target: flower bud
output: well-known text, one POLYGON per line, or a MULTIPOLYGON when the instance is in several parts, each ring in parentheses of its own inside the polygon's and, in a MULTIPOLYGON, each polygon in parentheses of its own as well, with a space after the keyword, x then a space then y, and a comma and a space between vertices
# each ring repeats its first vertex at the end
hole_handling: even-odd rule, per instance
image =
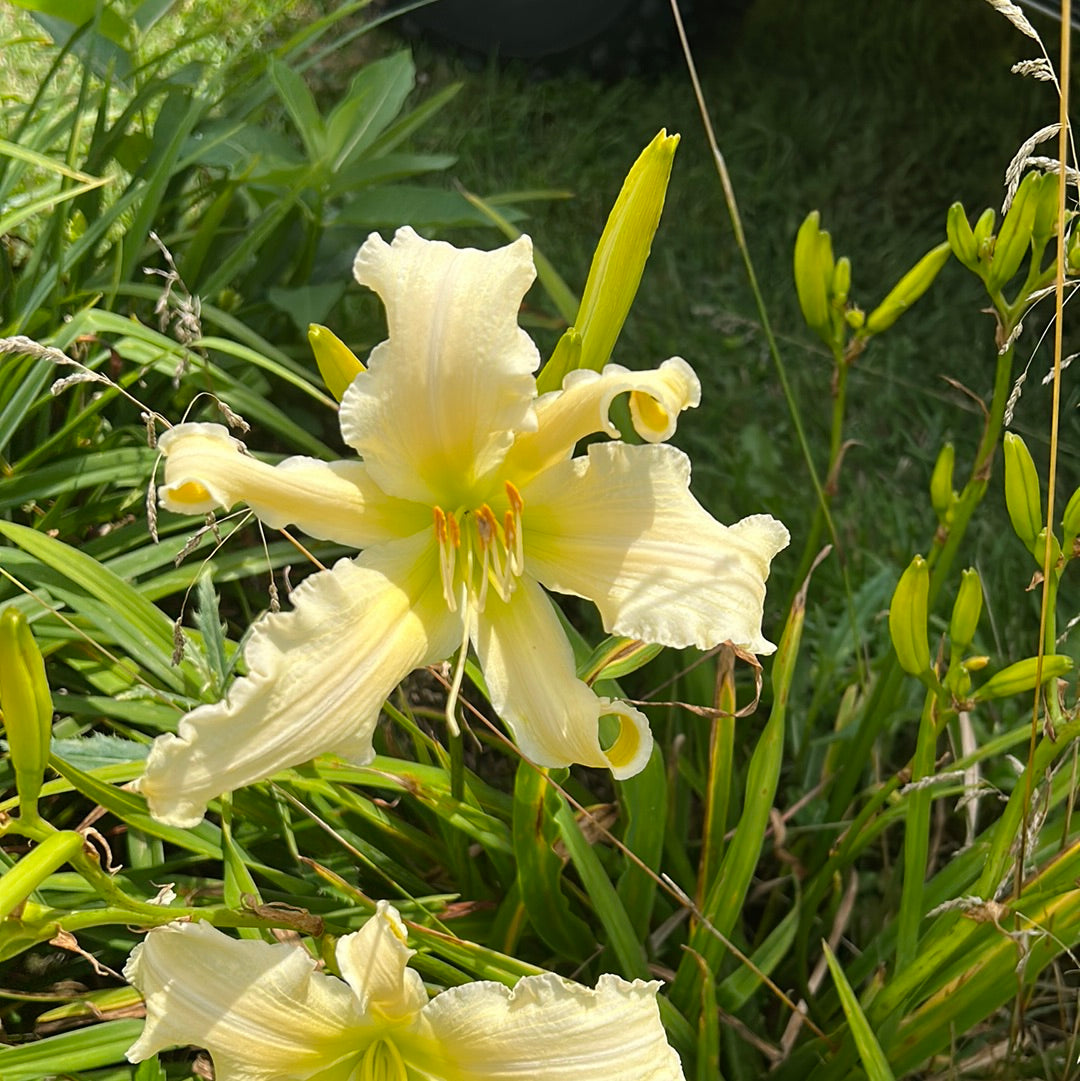
POLYGON ((929 251, 902 277, 877 308, 867 317, 866 328, 869 334, 876 334, 885 330, 925 293, 951 254, 950 242, 945 241, 929 251))
POLYGON ((1043 526, 1039 480, 1033 460, 1023 440, 1012 432, 1004 435, 1004 483, 1007 508, 1014 531, 1027 548, 1034 552, 1034 544, 1043 526))
POLYGON ((1032 196, 1032 200, 1035 205, 1035 213, 1032 230, 1032 243, 1041 250, 1052 236, 1056 235, 1058 203, 1058 178, 1056 174, 1048 173, 1042 175, 1032 196))
POLYGON ((930 487, 931 502, 940 524, 947 525, 951 518, 953 506, 956 497, 953 485, 955 450, 952 443, 946 443, 941 448, 931 476, 930 487))
POLYGON ((970 645, 974 637, 981 614, 983 599, 982 587, 978 572, 973 567, 963 571, 960 585, 954 605, 950 625, 949 633, 952 652, 954 657, 964 652, 970 645))
POLYGON ((901 668, 909 674, 922 677, 930 671, 930 659, 927 630, 927 617, 929 582, 929 570, 926 562, 921 555, 916 555, 901 576, 890 604, 888 617, 890 636, 901 668))
POLYGON ((346 390, 356 376, 365 370, 364 366, 352 352, 334 333, 324 326, 313 323, 309 325, 308 338, 324 383, 335 399, 340 402, 346 390))
MULTIPOLYGON (((1007 666, 976 690, 973 696, 974 701, 981 702, 1029 692, 1035 688, 1038 665, 1038 657, 1031 657, 1007 666)), ((1041 680, 1044 684, 1065 674, 1073 667, 1073 661, 1068 655, 1045 655, 1042 659, 1041 680)))
POLYGON ((954 202, 950 207, 947 215, 946 232, 952 252, 963 265, 976 273, 980 273, 978 247, 963 206, 960 202, 954 202))
POLYGON ((537 378, 537 388, 540 393, 560 389, 567 374, 581 367, 582 338, 574 326, 570 326, 560 337, 551 355, 541 370, 537 378))
POLYGON ((630 169, 607 221, 595 252, 574 324, 582 339, 580 367, 600 371, 609 360, 638 288, 663 208, 679 135, 669 135, 663 128, 644 150, 630 169))
POLYGON ((24 616, 14 607, 7 607, 0 616, 0 714, 3 718, 22 814, 34 814, 49 756, 53 709, 43 661, 24 616))
POLYGON ((830 235, 819 228, 820 215, 816 210, 808 214, 797 234, 794 252, 794 278, 801 310, 808 326, 829 345, 833 343, 829 298, 834 276, 835 266, 830 235))
POLYGON ((851 265, 849 257, 845 256, 837 260, 834 269, 830 290, 833 306, 841 311, 846 306, 851 284, 851 265))
POLYGON ((1080 532, 1080 488, 1078 488, 1069 499, 1062 516, 1062 523, 1064 534, 1063 547, 1066 553, 1071 557, 1075 541, 1080 532))
POLYGON ((981 263, 988 263, 991 253, 994 227, 996 219, 996 215, 993 208, 987 208, 976 222, 973 231, 973 236, 976 243, 977 260, 981 263))
POLYGON ((84 842, 83 836, 75 831, 66 830, 52 833, 33 848, 0 876, 0 920, 4 919, 17 909, 45 879, 82 850, 84 842))
POLYGON ((1026 174, 1002 223, 994 245, 993 256, 987 280, 987 288, 993 293, 1001 289, 1015 274, 1031 245, 1032 233, 1037 205, 1036 193, 1041 174, 1032 171, 1026 174))
MULTIPOLYGON (((1032 552, 1041 567, 1046 555, 1047 531, 1045 526, 1039 532, 1032 547, 1032 552)), ((1049 537, 1050 543, 1050 560, 1049 565, 1052 572, 1061 565, 1062 550, 1055 534, 1051 532, 1049 537)))

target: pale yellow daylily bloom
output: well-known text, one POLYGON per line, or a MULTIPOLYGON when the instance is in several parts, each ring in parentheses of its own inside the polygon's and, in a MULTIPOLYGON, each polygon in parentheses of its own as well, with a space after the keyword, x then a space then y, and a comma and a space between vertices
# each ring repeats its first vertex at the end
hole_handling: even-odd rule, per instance
POLYGON ((549 973, 521 978, 513 989, 486 980, 453 987, 430 999, 420 974, 407 966, 412 954, 402 920, 392 906, 381 901, 376 913, 360 931, 338 939, 335 956, 342 980, 319 971, 316 960, 301 946, 233 939, 206 923, 173 923, 152 930, 132 954, 123 973, 146 999, 146 1026, 126 1057, 135 1063, 169 1047, 195 1045, 212 1055, 217 1081, 598 1081, 680 1081, 684 1076, 677 1053, 667 1043, 656 1003, 657 983, 603 975, 593 990, 549 973))
POLYGON ((710 648, 724 641, 760 654, 775 648, 761 634, 762 609, 770 560, 788 541, 787 529, 768 515, 754 515, 729 528, 716 522, 689 493, 689 461, 667 443, 681 410, 699 404, 700 386, 687 362, 673 357, 654 371, 633 372, 613 363, 600 372, 574 371, 559 391, 536 397, 537 350, 515 319, 534 274, 528 237, 493 252, 460 250, 401 229, 389 245, 374 233, 356 256, 356 277, 377 292, 386 307, 389 334, 345 391, 339 412, 343 436, 363 459, 330 463, 294 457, 272 467, 253 457, 220 425, 183 423, 160 438, 166 461, 161 501, 169 510, 198 514, 244 502, 270 527, 292 525, 316 537, 364 549, 360 555, 310 577, 291 596, 293 610, 260 619, 244 652, 248 673, 234 683, 225 701, 195 709, 153 746, 140 787, 155 818, 184 827, 198 822, 209 799, 330 751, 365 764, 382 701, 409 671, 475 647, 491 700, 525 754, 542 766, 607 766, 620 779, 642 770, 652 747, 645 716, 625 702, 602 699, 576 677, 571 648, 542 586, 595 602, 608 632, 674 647, 710 648), (615 395, 629 393, 631 418, 645 445, 623 444, 607 413, 615 395), (596 432, 613 437, 572 458, 577 441, 596 432), (601 743, 600 720, 614 718, 610 742, 601 743))

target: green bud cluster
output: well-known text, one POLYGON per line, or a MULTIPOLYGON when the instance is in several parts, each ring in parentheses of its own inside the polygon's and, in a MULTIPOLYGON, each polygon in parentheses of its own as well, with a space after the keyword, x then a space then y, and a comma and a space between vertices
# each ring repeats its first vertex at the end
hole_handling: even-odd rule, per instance
POLYGON ((924 255, 899 281, 868 315, 849 301, 852 272, 848 257, 835 258, 830 234, 820 228, 820 214, 816 210, 808 214, 797 234, 794 252, 794 278, 801 310, 808 327, 838 356, 845 354, 848 329, 854 331, 856 343, 861 343, 870 337, 886 330, 926 292, 951 254, 949 241, 942 242, 924 255))

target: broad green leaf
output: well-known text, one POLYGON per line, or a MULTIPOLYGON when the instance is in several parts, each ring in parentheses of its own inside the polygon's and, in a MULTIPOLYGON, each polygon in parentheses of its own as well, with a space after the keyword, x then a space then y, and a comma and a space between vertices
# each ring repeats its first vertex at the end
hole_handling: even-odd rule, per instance
POLYGON ((268 62, 268 73, 302 140, 310 163, 321 163, 326 152, 327 133, 313 95, 302 78, 287 64, 270 55, 268 62))
POLYGON ((326 127, 327 135, 326 142, 331 172, 336 172, 371 145, 397 115, 414 86, 415 69, 408 49, 365 64, 353 79, 343 99, 329 114, 326 127))
POLYGON ((649 975, 641 940, 592 844, 586 839, 569 805, 560 796, 555 818, 560 836, 590 898, 595 913, 607 932, 610 947, 618 961, 624 977, 647 979, 649 975))
MULTIPOLYGON (((92 558, 57 540, 29 528, 0 520, 0 534, 63 576, 102 603, 101 609, 87 604, 87 610, 103 620, 111 615, 109 629, 138 663, 162 681, 166 687, 179 691, 184 688, 184 676, 168 662, 173 648, 172 622, 136 590, 92 558)), ((68 599, 78 608, 79 598, 74 595, 68 599)))
POLYGON ((725 936, 730 935, 739 917, 759 859, 778 783, 783 754, 787 702, 805 619, 805 607, 800 595, 793 604, 773 663, 772 674, 773 703, 769 718, 757 742, 748 767, 742 814, 714 881, 704 885, 707 891, 702 909, 707 921, 699 924, 691 938, 691 947, 680 964, 671 994, 674 1002, 685 1009, 692 1008, 700 975, 700 958, 704 959, 709 970, 715 973, 726 950, 714 930, 725 936))
POLYGON ((843 970, 828 943, 823 940, 822 947, 832 977, 839 993, 844 1012, 852 1032, 869 1081, 896 1081, 883 1051, 859 1004, 858 1000, 847 980, 843 970))
POLYGON ((520 893, 534 930, 547 945, 562 956, 582 961, 589 957, 595 947, 595 939, 587 924, 573 912, 562 888, 563 861, 554 851, 553 844, 558 832, 552 817, 560 799, 553 790, 546 775, 523 761, 518 767, 514 791, 513 833, 520 893))
POLYGON ((39 1081, 43 1078, 72 1074, 124 1062, 126 1051, 142 1033, 143 1021, 126 1019, 105 1022, 52 1036, 23 1045, 0 1049, 0 1076, 6 1081, 39 1081))
POLYGON ((619 803, 626 821, 622 841, 641 863, 628 857, 617 884, 617 893, 640 940, 644 940, 649 932, 657 888, 656 875, 649 870, 660 866, 667 818, 667 779, 663 755, 658 744, 654 745, 652 754, 645 768, 634 777, 616 782, 619 803))

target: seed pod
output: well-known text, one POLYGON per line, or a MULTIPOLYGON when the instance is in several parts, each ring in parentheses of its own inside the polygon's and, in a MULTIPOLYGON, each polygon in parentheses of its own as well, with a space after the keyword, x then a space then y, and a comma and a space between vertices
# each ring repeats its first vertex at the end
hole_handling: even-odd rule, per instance
POLYGON ((979 573, 973 568, 968 568, 962 572, 961 582, 954 605, 949 629, 950 641, 954 658, 964 652, 970 645, 974 637, 981 614, 983 594, 979 573))
MULTIPOLYGON (((976 690, 973 696, 974 701, 981 702, 1029 692, 1035 688, 1038 663, 1038 657, 1031 657, 1007 666, 976 690)), ((1066 655, 1053 654, 1042 657, 1041 678, 1042 683, 1061 677, 1073 667, 1072 658, 1066 655)))
POLYGON ((889 609, 889 632, 900 666, 908 674, 921 677, 930 672, 930 659, 927 630, 927 617, 929 582, 929 570, 926 562, 921 555, 916 555, 901 576, 891 601, 889 609))
POLYGON ((1004 483, 1007 508, 1014 530, 1019 538, 1029 550, 1034 552, 1034 544, 1043 526, 1039 480, 1033 460, 1023 440, 1012 432, 1004 435, 1004 483))
POLYGON ((887 295, 878 307, 871 312, 867 319, 866 328, 870 334, 876 334, 885 330, 925 293, 951 254, 950 242, 945 241, 929 251, 907 272, 887 295))
POLYGON ((7 607, 0 616, 0 713, 3 717, 22 813, 34 814, 48 760, 51 739, 52 703, 43 660, 24 616, 15 607, 7 607))
POLYGON ((325 385, 337 401, 341 401, 348 387, 356 376, 365 370, 364 365, 334 333, 324 326, 314 323, 309 325, 308 338, 325 385))
POLYGON ((940 524, 947 525, 951 517, 955 495, 953 484, 955 457, 955 450, 952 443, 946 443, 941 448, 931 476, 930 487, 931 502, 940 524))

